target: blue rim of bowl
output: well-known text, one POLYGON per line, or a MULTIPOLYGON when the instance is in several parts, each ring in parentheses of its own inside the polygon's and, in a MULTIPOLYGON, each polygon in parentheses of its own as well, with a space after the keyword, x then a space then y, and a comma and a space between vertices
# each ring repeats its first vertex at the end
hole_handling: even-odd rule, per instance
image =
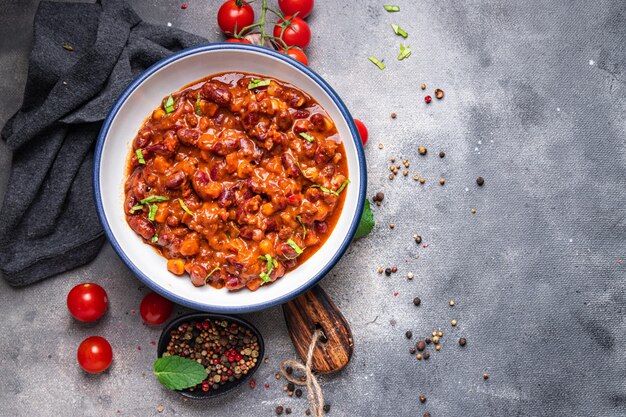
POLYGON ((182 50, 155 63, 136 78, 124 91, 114 104, 103 124, 98 137, 94 154, 94 195, 97 213, 108 240, 118 255, 123 261, 140 280, 151 289, 178 304, 200 311, 228 314, 247 313, 261 310, 284 303, 296 297, 315 285, 333 268, 347 250, 356 232, 363 212, 367 181, 367 175, 364 151, 356 126, 350 113, 345 105, 334 90, 323 78, 306 66, 292 58, 273 50, 254 45, 227 43, 215 43, 182 50), (349 229, 337 252, 332 256, 325 266, 303 285, 278 298, 267 302, 237 306, 222 306, 195 302, 180 296, 160 286, 129 259, 112 232, 102 203, 100 181, 100 167, 103 147, 112 123, 122 106, 133 92, 146 80, 160 69, 182 58, 199 53, 220 50, 234 50, 249 51, 269 55, 302 72, 316 83, 331 99, 337 107, 347 123, 357 152, 357 156, 360 172, 360 185, 359 189, 357 207, 349 229))

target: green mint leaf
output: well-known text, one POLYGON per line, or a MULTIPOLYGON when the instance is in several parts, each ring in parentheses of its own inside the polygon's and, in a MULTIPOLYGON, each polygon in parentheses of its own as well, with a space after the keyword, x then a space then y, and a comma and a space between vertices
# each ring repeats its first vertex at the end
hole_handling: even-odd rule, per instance
POLYGON ((289 239, 286 243, 294 249, 298 255, 299 255, 303 253, 303 249, 302 249, 291 239, 289 239))
POLYGON ((173 390, 180 390, 196 386, 208 377, 205 367, 194 360, 188 359, 178 356, 173 355, 161 357, 154 362, 154 373, 158 378, 159 382, 167 388, 173 390))
POLYGON ((141 204, 136 204, 138 205, 134 205, 129 211, 130 214, 134 214, 135 212, 143 209, 143 205, 141 204))
POLYGON ((153 195, 151 196, 150 196, 141 200, 140 201, 141 204, 146 204, 158 202, 167 201, 169 200, 169 197, 163 196, 153 195))
POLYGON ((314 138, 306 133, 303 132, 299 134, 300 136, 309 142, 313 142, 314 140, 314 138))
POLYGON ((201 105, 200 93, 198 90, 195 106, 195 111, 196 115, 201 116, 203 116, 204 115, 200 105, 201 105))
POLYGON ((141 149, 137 149, 136 151, 136 155, 139 163, 141 164, 145 164, 145 160, 143 156, 142 150, 141 149))
POLYGON ((361 219, 355 234, 354 239, 357 239, 368 235, 373 229, 375 225, 375 221, 371 209, 369 201, 366 198, 364 208, 361 219))
POLYGON ((179 203, 181 207, 184 211, 190 215, 194 215, 192 211, 188 208, 181 198, 178 198, 179 203))
POLYGON ((158 210, 158 206, 155 204, 150 204, 150 208, 148 217, 150 221, 154 221, 156 215, 158 210))
POLYGON ((400 11, 400 7, 395 5, 383 5, 384 9, 388 12, 398 12, 400 11))
POLYGON ((173 112, 174 112, 174 103, 175 103, 174 99, 172 95, 170 95, 164 102, 164 109, 168 115, 173 112))
POLYGON ((384 63, 374 57, 369 57, 368 59, 373 63, 380 69, 383 70, 386 68, 384 63))
POLYGON ((392 27, 396 35, 403 36, 401 37, 406 38, 408 37, 408 33, 405 31, 398 25, 394 23, 393 25, 392 23, 392 27))
POLYGON ((269 86, 270 84, 270 80, 263 80, 253 79, 249 84, 247 88, 250 90, 255 89, 259 87, 269 86))
POLYGON ((406 47, 402 44, 400 44, 400 53, 397 58, 398 60, 402 60, 409 57, 410 56, 412 51, 411 52, 410 46, 407 45, 406 47))

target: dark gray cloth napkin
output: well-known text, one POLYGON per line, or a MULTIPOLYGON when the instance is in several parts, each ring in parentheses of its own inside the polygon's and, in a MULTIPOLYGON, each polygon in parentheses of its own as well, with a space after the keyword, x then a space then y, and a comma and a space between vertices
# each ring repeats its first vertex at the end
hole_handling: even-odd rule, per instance
POLYGON ((95 210, 92 182, 93 146, 103 120, 119 94, 144 69, 175 51, 206 42, 203 38, 172 28, 145 24, 123 0, 102 0, 94 4, 41 2, 34 21, 34 42, 30 57, 28 76, 22 107, 7 123, 2 131, 2 137, 13 152, 12 166, 8 185, 0 213, 0 270, 9 284, 16 286, 27 285, 87 263, 96 256, 105 238, 95 210))

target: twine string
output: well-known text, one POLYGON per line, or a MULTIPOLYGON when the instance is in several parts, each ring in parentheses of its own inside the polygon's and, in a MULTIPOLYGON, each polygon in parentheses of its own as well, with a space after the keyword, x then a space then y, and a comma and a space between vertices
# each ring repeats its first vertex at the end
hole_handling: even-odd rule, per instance
POLYGON ((313 334, 308 350, 306 364, 304 365, 298 361, 291 359, 283 360, 280 364, 280 369, 282 374, 288 381, 300 386, 306 385, 308 394, 308 398, 312 408, 315 417, 321 417, 325 414, 323 409, 324 403, 323 394, 318 381, 312 370, 312 366, 313 353, 319 339, 324 335, 322 329, 317 329, 313 334), (295 370, 301 371, 305 376, 304 382, 298 378, 291 375, 286 372, 287 367, 291 367, 295 370))

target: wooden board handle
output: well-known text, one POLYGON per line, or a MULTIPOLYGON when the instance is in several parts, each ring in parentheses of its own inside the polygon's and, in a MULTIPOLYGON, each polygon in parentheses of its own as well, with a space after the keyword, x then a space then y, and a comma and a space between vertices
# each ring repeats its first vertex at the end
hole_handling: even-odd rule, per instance
POLYGON ((310 290, 283 305, 283 310, 288 329, 295 348, 303 363, 306 361, 306 357, 313 333, 318 328, 322 329, 325 337, 321 338, 314 351, 312 363, 312 370, 321 373, 331 373, 343 369, 349 362, 353 352, 353 338, 349 324, 336 306, 322 288, 318 285, 310 290))

